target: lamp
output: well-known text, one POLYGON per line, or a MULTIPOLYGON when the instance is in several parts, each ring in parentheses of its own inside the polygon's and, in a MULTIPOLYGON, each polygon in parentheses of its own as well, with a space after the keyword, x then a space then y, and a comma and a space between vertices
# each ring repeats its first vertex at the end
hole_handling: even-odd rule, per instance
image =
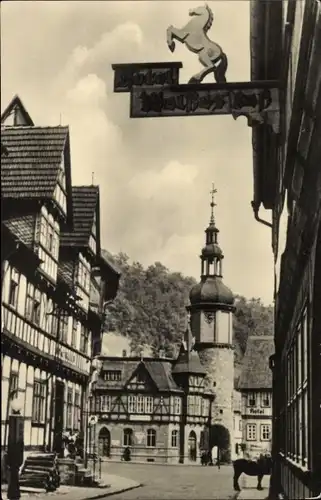
POLYGON ((19 397, 16 397, 11 400, 11 410, 13 415, 19 415, 22 409, 22 402, 19 397))

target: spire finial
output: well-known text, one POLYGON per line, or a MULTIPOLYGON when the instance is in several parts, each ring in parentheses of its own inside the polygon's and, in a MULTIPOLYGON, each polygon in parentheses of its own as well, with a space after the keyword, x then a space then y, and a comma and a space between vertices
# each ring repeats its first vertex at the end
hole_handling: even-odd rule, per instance
POLYGON ((211 214, 210 223, 213 224, 215 223, 214 216, 214 208, 216 205, 216 203, 214 201, 214 196, 217 191, 214 186, 214 183, 212 183, 212 190, 210 191, 211 197, 211 205, 210 203, 211 209, 211 214))

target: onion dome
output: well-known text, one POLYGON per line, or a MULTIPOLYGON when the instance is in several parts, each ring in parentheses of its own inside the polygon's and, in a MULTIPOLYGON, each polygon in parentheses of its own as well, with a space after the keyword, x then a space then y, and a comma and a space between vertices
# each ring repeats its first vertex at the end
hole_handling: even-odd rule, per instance
POLYGON ((206 243, 200 254, 201 264, 201 281, 190 290, 190 299, 191 305, 206 304, 228 305, 231 306, 234 304, 234 297, 232 291, 222 282, 222 263, 224 255, 218 243, 218 235, 219 231, 215 225, 214 212, 214 194, 217 192, 213 185, 212 194, 210 223, 205 231, 206 235, 206 243))
POLYGON ((211 303, 229 305, 234 305, 234 296, 232 292, 222 281, 221 277, 213 277, 209 276, 196 285, 191 289, 189 297, 191 304, 207 303, 211 303))

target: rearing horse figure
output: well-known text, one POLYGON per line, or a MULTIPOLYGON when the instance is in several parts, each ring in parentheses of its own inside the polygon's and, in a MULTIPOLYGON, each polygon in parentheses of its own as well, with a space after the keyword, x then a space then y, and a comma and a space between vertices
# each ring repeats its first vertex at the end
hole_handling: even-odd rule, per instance
POLYGON ((190 79, 189 83, 199 83, 204 79, 207 74, 213 72, 217 83, 226 83, 225 76, 228 64, 227 57, 220 46, 208 38, 207 33, 212 25, 214 17, 211 9, 206 5, 189 11, 189 14, 192 18, 181 30, 171 26, 167 29, 167 43, 169 48, 172 52, 176 49, 174 39, 185 44, 188 49, 199 56, 199 60, 205 69, 195 75, 190 79))

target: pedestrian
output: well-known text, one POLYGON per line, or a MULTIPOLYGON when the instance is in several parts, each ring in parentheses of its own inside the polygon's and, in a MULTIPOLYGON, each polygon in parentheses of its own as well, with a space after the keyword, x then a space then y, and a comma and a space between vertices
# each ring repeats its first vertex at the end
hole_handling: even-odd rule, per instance
POLYGON ((220 449, 218 446, 217 451, 217 464, 219 471, 220 469, 220 457, 221 459, 220 454, 220 449))

